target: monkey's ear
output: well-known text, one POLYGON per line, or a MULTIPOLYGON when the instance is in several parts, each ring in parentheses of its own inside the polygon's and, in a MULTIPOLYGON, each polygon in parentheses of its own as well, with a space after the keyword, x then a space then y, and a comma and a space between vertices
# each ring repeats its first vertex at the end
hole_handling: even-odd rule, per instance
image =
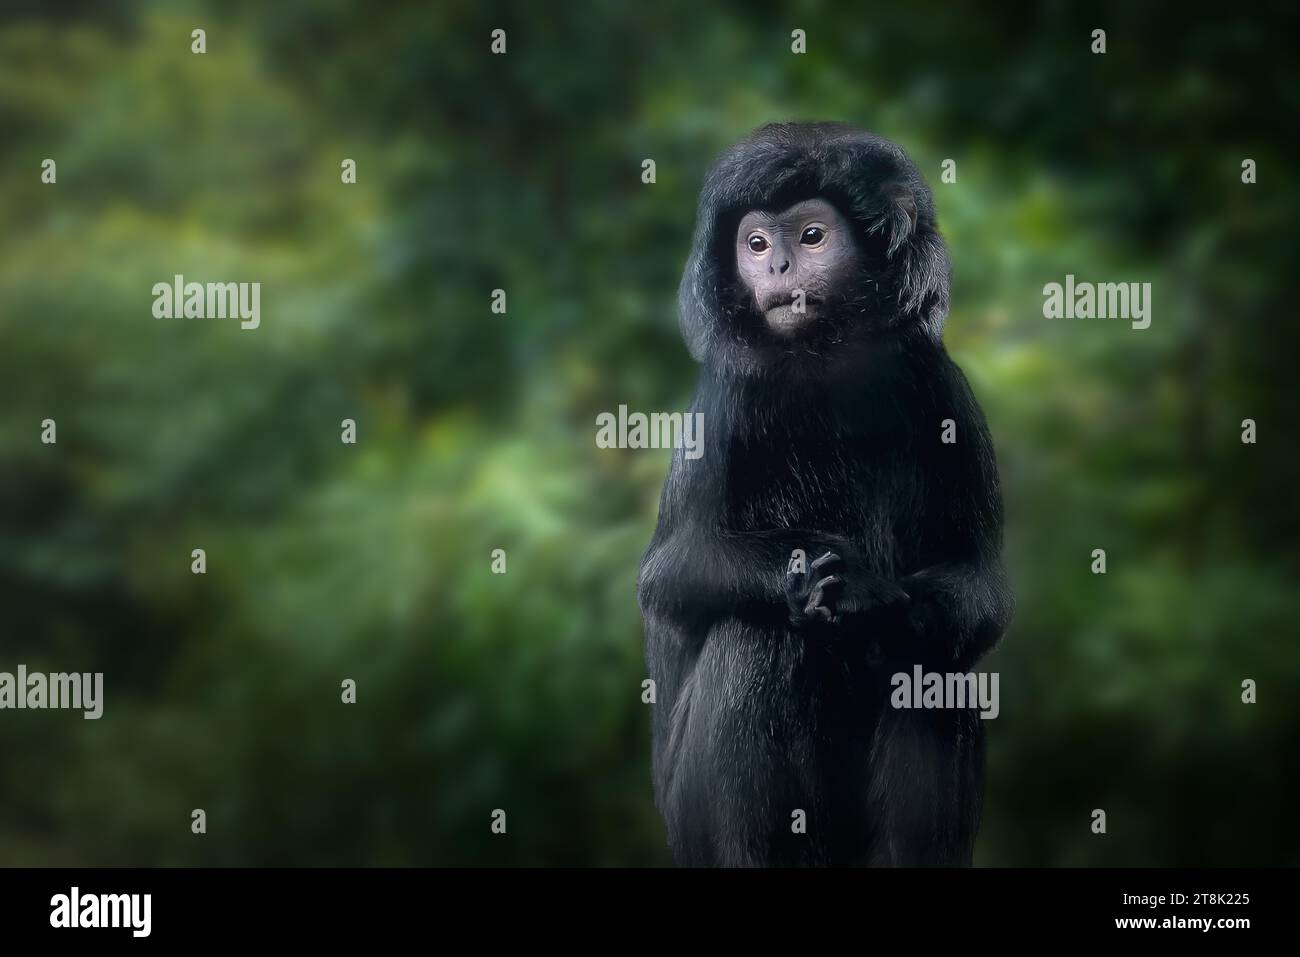
POLYGON ((882 192, 885 200, 885 207, 877 219, 868 230, 869 234, 878 235, 883 239, 885 246, 885 255, 892 259, 898 249, 915 233, 918 215, 916 198, 911 188, 902 183, 892 183, 885 186, 882 192))
POLYGON ((950 265, 942 239, 933 228, 918 229, 919 207, 918 196, 913 187, 903 182, 894 182, 884 187, 885 207, 872 231, 878 231, 885 245, 885 254, 899 278, 899 300, 903 313, 917 315, 932 334, 939 336, 948 306, 950 265))

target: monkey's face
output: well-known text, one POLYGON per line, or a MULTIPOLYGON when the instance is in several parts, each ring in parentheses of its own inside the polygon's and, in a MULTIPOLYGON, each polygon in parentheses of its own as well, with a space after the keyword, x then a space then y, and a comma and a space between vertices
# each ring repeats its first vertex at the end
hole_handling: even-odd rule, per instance
POLYGON ((862 270, 862 256, 848 220, 827 199, 807 199, 778 212, 756 210, 745 213, 738 226, 735 245, 738 280, 752 299, 752 305, 771 331, 783 337, 794 337, 810 327, 838 301, 842 300, 862 270))

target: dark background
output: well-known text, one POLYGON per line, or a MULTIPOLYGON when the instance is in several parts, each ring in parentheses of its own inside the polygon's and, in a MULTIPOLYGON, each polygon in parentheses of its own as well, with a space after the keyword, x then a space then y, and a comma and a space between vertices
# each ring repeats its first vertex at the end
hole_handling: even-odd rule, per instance
POLYGON ((990 780, 977 863, 1038 865, 1298 864, 1295 800, 1300 726, 1297 573, 1295 232, 1296 19, 1285 4, 1236 5, 1228 15, 1186 4, 1012 5, 770 3, 245 3, 6 3, 0 45, 0 670, 104 671, 105 714, 0 711, 0 864, 664 864, 668 858, 651 795, 635 566, 652 530, 668 452, 596 449, 597 413, 683 409, 695 375, 675 325, 675 295, 703 175, 720 149, 769 119, 845 119, 904 145, 930 180, 955 269, 947 345, 974 385, 999 447, 1019 614, 987 668, 1001 673, 1002 712, 990 729, 990 780), (263 325, 151 318, 152 285, 178 273, 197 281, 261 281, 263 325), (1084 281, 1153 283, 1152 326, 1042 318, 1043 285, 1072 273, 1084 281), (339 443, 343 417, 358 420, 359 444, 339 443), (190 834, 190 810, 207 810, 209 834, 190 834), (342 158, 358 161, 358 184, 339 184, 342 158), (43 158, 58 160, 58 185, 40 184, 43 158), (45 417, 58 420, 58 445, 38 442, 45 417), (508 835, 489 833, 492 809, 508 811, 508 835), (1242 679, 1259 681, 1259 704, 1241 704, 1242 679), (207 549, 208 575, 189 573, 194 547, 207 549), (508 290, 508 315, 488 311, 495 287, 508 290), (508 574, 489 574, 495 547, 508 550, 508 574), (1108 574, 1090 574, 1092 549, 1107 549, 1108 574), (1090 833, 1091 809, 1108 811, 1108 834, 1090 833), (340 704, 342 679, 358 681, 358 704, 340 704), (488 53, 495 27, 507 30, 508 54, 488 53), (1244 417, 1258 421, 1258 445, 1240 443, 1244 417), (189 52, 193 28, 207 30, 207 54, 189 52), (792 29, 807 31, 807 55, 790 53, 792 29), (1108 53, 1089 52, 1095 27, 1107 29, 1108 53), (1258 162, 1258 184, 1240 182, 1245 157, 1258 162), (957 160, 957 183, 939 182, 943 159, 957 160), (656 159, 657 183, 641 183, 642 159, 656 159))

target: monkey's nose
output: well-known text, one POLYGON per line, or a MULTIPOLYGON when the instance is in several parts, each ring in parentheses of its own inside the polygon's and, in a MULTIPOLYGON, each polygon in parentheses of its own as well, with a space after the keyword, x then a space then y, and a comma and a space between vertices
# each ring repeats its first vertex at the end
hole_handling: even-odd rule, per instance
POLYGON ((774 273, 778 272, 782 274, 786 273, 790 266, 790 261, 787 259, 781 262, 779 269, 774 265, 769 267, 769 272, 774 273))

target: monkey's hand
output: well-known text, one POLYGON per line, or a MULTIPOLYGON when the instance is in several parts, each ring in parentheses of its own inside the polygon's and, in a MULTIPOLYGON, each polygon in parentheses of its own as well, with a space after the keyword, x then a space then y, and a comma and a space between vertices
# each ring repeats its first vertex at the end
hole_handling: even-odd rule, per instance
POLYGON ((963 564, 948 564, 925 569, 905 577, 899 582, 911 597, 906 613, 907 634, 911 637, 909 654, 919 654, 936 666, 969 670, 980 657, 994 646, 1009 622, 1014 606, 1014 600, 1000 567, 985 567, 963 564))
POLYGON ((837 552, 827 551, 809 565, 807 571, 792 569, 786 573, 785 587, 790 623, 798 628, 825 625, 833 626, 876 609, 908 602, 908 594, 896 584, 863 568, 848 568, 844 559, 837 552))
POLYGON ((945 634, 947 622, 950 617, 945 606, 948 597, 944 590, 923 576, 908 576, 907 587, 912 598, 907 610, 907 623, 914 635, 925 642, 938 642, 945 634))

